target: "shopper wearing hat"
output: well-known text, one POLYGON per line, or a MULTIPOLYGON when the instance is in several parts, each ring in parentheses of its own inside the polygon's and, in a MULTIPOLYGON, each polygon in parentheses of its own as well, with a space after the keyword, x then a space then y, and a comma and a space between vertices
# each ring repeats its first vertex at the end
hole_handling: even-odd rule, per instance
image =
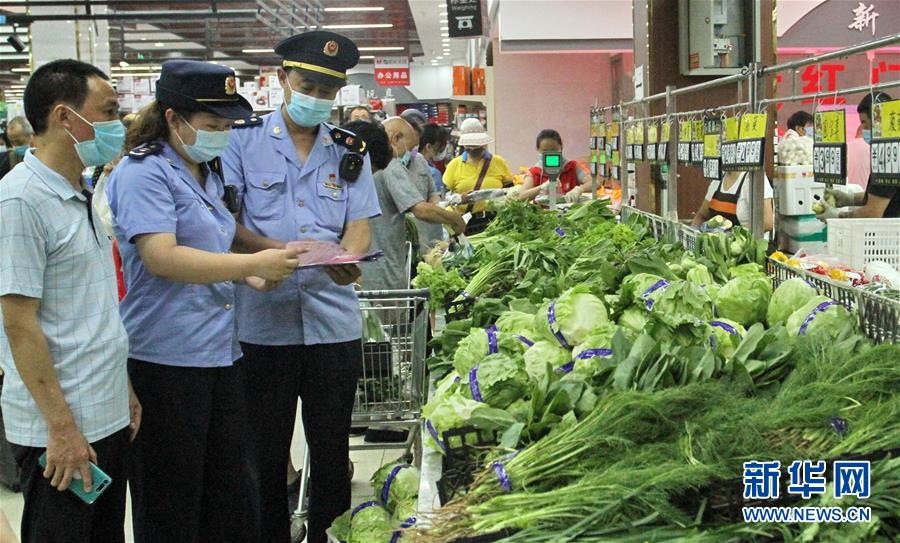
POLYGON ((247 462, 247 424, 242 389, 236 367, 241 357, 235 325, 235 281, 265 291, 291 275, 298 265, 297 250, 270 249, 249 256, 229 253, 236 227, 217 160, 227 143, 234 120, 250 115, 251 107, 236 91, 232 69, 199 61, 174 60, 164 63, 156 88, 156 101, 143 109, 129 130, 129 144, 136 147, 112 170, 107 191, 116 237, 123 259, 127 291, 120 308, 130 341, 128 372, 136 392, 143 396, 143 428, 135 442, 131 489, 136 543, 256 542, 255 495, 247 462))
MULTIPOLYGON (((452 192, 464 195, 471 192, 483 189, 498 189, 512 183, 512 175, 506 162, 502 157, 490 153, 486 146, 493 141, 486 133, 485 128, 478 119, 468 118, 461 124, 458 145, 465 149, 461 156, 455 158, 447 165, 443 178, 445 186, 452 192)), ((482 202, 460 206, 456 209, 462 213, 471 213, 472 217, 468 223, 466 234, 470 235, 484 230, 493 216, 485 212, 486 203, 482 202)))
MULTIPOLYGON (((272 292, 260 293, 238 286, 237 298, 239 335, 245 356, 242 368, 247 394, 251 441, 255 444, 254 477, 260 482, 262 542, 287 543, 291 537, 285 478, 299 395, 311 463, 308 529, 308 543, 326 542, 325 529, 350 506, 350 485, 347 466, 350 425, 358 378, 362 370, 362 322, 359 303, 352 284, 361 274, 357 265, 302 269, 272 292)), ((246 251, 284 247, 287 241, 308 240, 339 244, 350 254, 366 253, 372 238, 368 219, 381 215, 368 156, 364 156, 365 147, 353 133, 327 125, 337 93, 346 82, 346 71, 357 64, 360 52, 352 41, 333 32, 315 31, 293 36, 278 44, 274 51, 283 59, 278 75, 286 99, 282 107, 263 118, 253 118, 237 126, 223 160, 226 182, 235 185, 240 205, 235 250, 246 251)))

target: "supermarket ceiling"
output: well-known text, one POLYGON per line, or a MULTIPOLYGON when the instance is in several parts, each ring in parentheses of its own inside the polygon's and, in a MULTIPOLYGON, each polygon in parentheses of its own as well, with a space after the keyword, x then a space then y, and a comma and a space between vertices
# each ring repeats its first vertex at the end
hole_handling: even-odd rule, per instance
POLYGON ((441 63, 465 57, 466 45, 462 40, 449 40, 446 35, 446 0, 231 0, 170 2, 139 0, 3 0, 0 4, 0 16, 6 15, 6 24, 0 25, 0 83, 28 70, 28 23, 35 21, 72 21, 91 32, 93 20, 108 22, 111 66, 156 67, 164 60, 175 57, 199 58, 225 63, 239 70, 254 71, 258 66, 278 64, 271 47, 283 38, 308 29, 321 28, 341 33, 354 40, 361 49, 362 63, 372 63, 375 55, 395 55, 441 63), (18 52, 6 39, 14 33, 27 48, 18 52), (428 50, 424 52, 419 30, 428 36, 428 50))

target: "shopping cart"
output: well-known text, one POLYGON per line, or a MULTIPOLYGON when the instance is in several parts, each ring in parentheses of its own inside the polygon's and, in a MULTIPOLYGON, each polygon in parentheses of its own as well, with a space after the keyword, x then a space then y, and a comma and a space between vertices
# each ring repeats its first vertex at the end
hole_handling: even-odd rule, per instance
MULTIPOLYGON (((403 443, 367 443, 351 446, 351 450, 403 449, 417 466, 421 463, 422 444, 419 421, 426 394, 425 359, 429 315, 428 306, 428 289, 387 291, 362 291, 359 296, 364 331, 362 347, 363 355, 363 374, 360 380, 352 416, 353 426, 376 426, 384 428, 406 430, 409 436, 403 443)), ((304 524, 307 517, 308 479, 310 466, 308 446, 304 451, 298 507, 292 515, 292 543, 299 543, 305 536, 304 524)))

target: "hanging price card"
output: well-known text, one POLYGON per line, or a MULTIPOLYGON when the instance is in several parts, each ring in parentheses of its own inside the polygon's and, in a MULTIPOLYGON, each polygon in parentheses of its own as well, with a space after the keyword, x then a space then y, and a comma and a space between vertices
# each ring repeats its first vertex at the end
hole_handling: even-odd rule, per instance
POLYGON ((703 160, 704 136, 704 123, 701 119, 697 121, 693 121, 692 127, 691 150, 691 163, 701 167, 703 160))
POLYGON ((721 179, 720 147, 722 125, 720 119, 709 118, 704 121, 704 138, 703 167, 704 177, 711 180, 717 180, 721 179))
POLYGON ((741 117, 739 139, 737 143, 735 162, 730 169, 749 170, 756 170, 761 168, 764 162, 765 144, 765 134, 767 118, 767 114, 746 114, 741 117))
POLYGON ((677 160, 679 164, 690 164, 690 154, 692 134, 692 125, 690 121, 683 121, 679 121, 679 139, 677 149, 677 160))
POLYGON ((659 162, 668 162, 669 158, 668 154, 671 126, 670 121, 666 121, 661 125, 659 142, 657 145, 657 157, 659 162))
POLYGON ((845 117, 845 109, 816 112, 814 117, 815 129, 815 139, 813 149, 813 173, 815 181, 838 184, 846 184, 847 170, 847 155, 845 117))
POLYGON ((645 161, 644 152, 644 145, 645 139, 644 126, 644 122, 638 122, 634 127, 634 145, 633 156, 636 161, 645 161))
POLYGON ((607 133, 608 145, 610 149, 609 154, 611 155, 613 151, 619 151, 620 127, 619 123, 615 122, 607 125, 607 133))
POLYGON ((647 128, 647 146, 646 148, 647 160, 655 163, 658 161, 657 156, 659 128, 658 124, 654 123, 650 123, 647 128))
POLYGON ((634 128, 631 124, 625 127, 625 157, 626 161, 634 161, 634 128))
POLYGON ((880 185, 900 186, 900 99, 888 102, 878 103, 873 106, 871 157, 871 182, 880 185))
POLYGON ((737 141, 739 138, 739 130, 740 126, 738 117, 730 117, 725 119, 724 128, 723 140, 720 146, 721 160, 721 170, 728 171, 735 169, 737 153, 737 141))

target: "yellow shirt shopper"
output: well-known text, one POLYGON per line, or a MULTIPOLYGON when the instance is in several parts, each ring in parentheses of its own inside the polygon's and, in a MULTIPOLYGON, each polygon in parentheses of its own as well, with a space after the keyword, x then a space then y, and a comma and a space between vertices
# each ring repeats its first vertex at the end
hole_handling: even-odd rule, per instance
MULTIPOLYGON (((442 179, 448 190, 458 194, 465 194, 474 191, 486 161, 490 161, 483 181, 478 189, 498 189, 511 182, 513 178, 507 163, 501 156, 490 154, 487 150, 487 145, 492 142, 478 119, 473 118, 464 121, 460 130, 461 134, 458 145, 465 148, 465 152, 460 156, 453 159, 447 166, 442 179)), ((485 202, 479 202, 473 207, 473 212, 478 213, 483 212, 486 206, 485 202)), ((456 210, 464 212, 467 206, 461 206, 456 210)))

